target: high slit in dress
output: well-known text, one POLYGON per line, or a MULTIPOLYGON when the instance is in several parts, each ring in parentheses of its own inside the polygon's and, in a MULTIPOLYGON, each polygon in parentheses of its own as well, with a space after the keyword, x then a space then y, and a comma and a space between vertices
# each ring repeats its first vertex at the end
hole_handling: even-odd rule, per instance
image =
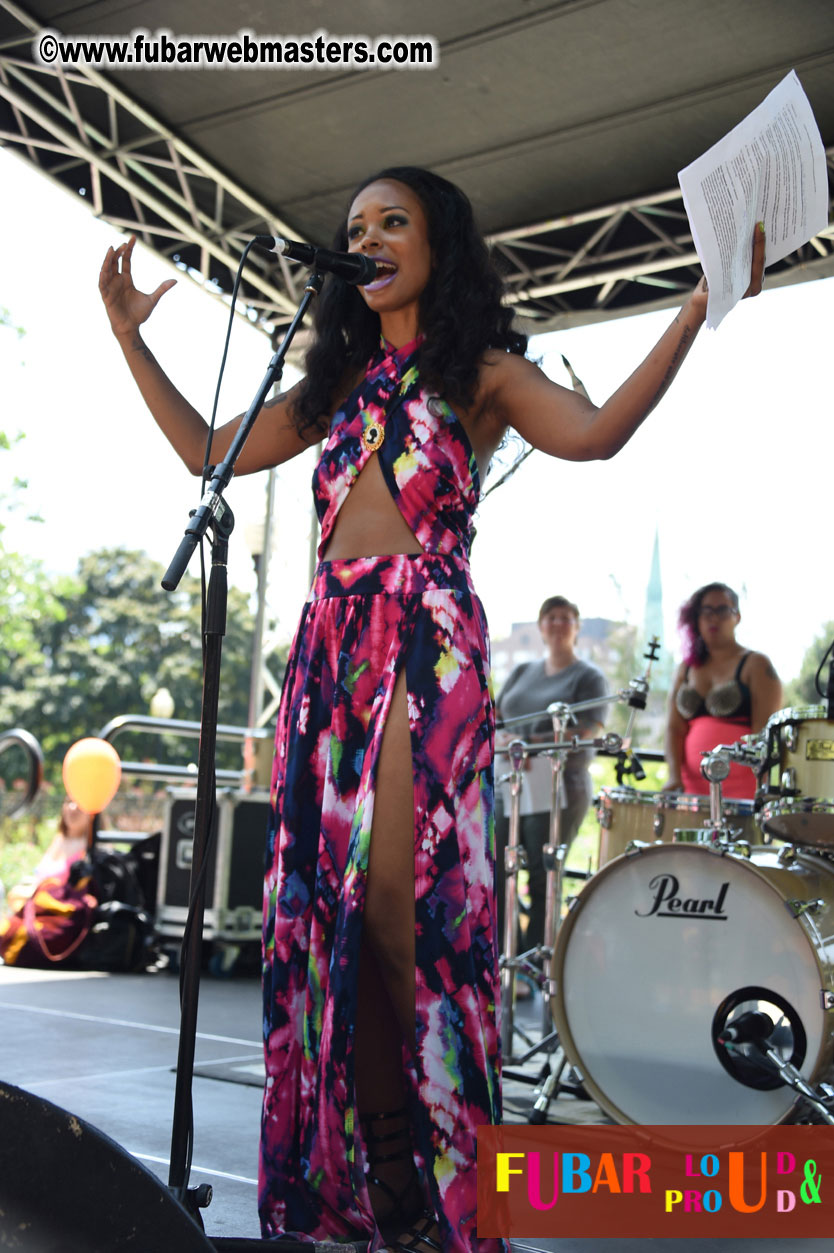
POLYGON ((263 1235, 328 1240, 360 1235, 381 1246, 367 1191, 354 1085, 354 1034, 359 956, 377 766, 383 733, 397 677, 405 673, 413 765, 417 1056, 404 1048, 404 1070, 417 1167, 437 1215, 445 1253, 493 1253, 501 1242, 478 1239, 475 1230, 476 1127, 500 1120, 497 947, 494 924, 493 709, 489 682, 489 649, 484 612, 472 588, 467 556, 479 486, 477 466, 466 432, 447 404, 422 390, 415 361, 419 340, 396 351, 383 342, 362 380, 337 412, 313 481, 324 553, 340 507, 369 457, 378 456, 386 485, 424 552, 320 562, 291 650, 277 725, 265 891, 263 991, 266 1080, 262 1124, 259 1199, 263 1235))

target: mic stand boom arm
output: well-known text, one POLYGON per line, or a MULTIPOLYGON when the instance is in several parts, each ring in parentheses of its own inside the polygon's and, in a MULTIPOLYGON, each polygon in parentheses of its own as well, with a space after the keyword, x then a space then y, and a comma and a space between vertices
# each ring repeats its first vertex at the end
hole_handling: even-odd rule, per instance
POLYGON ((221 495, 233 476, 235 463, 272 386, 280 380, 291 340, 324 279, 317 272, 309 277, 299 309, 272 359, 252 404, 244 416, 223 462, 215 468, 198 510, 193 511, 185 535, 161 583, 168 592, 177 588, 195 547, 210 527, 212 532, 212 560, 208 591, 204 645, 204 670, 188 917, 184 933, 180 991, 181 1017, 168 1186, 202 1227, 198 1209, 210 1202, 210 1189, 188 1189, 192 1127, 192 1090, 205 901, 205 866, 215 801, 215 765, 222 638, 225 633, 227 602, 226 569, 228 542, 235 522, 221 495))

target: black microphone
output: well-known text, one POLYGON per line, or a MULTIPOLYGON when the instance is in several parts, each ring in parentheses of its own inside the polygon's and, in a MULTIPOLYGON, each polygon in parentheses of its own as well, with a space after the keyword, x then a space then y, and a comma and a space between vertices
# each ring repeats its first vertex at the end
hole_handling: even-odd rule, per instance
POLYGON ((255 237, 255 243, 316 270, 327 273, 332 273, 347 283, 355 285, 365 285, 376 279, 377 267, 371 259, 360 253, 340 253, 309 244, 277 237, 272 237, 259 235, 255 237))
POLYGON ((749 1011, 742 1014, 731 1025, 727 1025, 723 1028, 719 1037, 719 1043, 760 1043, 769 1038, 774 1029, 774 1024, 768 1014, 758 1011, 749 1011))

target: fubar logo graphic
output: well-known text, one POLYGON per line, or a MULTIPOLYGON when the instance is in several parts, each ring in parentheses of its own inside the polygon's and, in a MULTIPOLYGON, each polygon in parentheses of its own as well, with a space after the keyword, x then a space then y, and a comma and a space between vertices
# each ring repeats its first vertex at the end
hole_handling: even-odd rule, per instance
POLYGON ((667 873, 655 876, 648 885, 654 896, 650 909, 643 911, 636 909, 635 914, 640 917, 682 918, 727 921, 727 914, 723 911, 729 887, 729 881, 722 882, 715 898, 685 897, 681 896, 679 879, 675 876, 667 873))
POLYGON ((828 1126, 565 1126, 518 1125, 477 1129, 478 1236, 483 1237, 711 1237, 715 1238, 758 1237, 817 1238, 831 1235, 834 1206, 827 1183, 834 1169, 834 1141, 828 1126))

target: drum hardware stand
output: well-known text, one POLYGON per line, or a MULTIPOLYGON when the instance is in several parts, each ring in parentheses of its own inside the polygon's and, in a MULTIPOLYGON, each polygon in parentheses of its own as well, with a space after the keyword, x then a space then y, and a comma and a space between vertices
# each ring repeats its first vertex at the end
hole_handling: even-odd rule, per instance
MULTIPOLYGON (((524 761, 530 755, 549 755, 554 760, 552 794, 559 797, 561 760, 565 753, 584 748, 606 748, 613 752, 619 744, 619 737, 609 735, 595 740, 581 741, 576 738, 557 744, 530 745, 519 739, 511 741, 506 749, 499 749, 498 753, 507 753, 510 763, 510 772, 498 781, 510 783, 510 807, 508 844, 504 854, 505 876, 505 907, 503 945, 501 964, 502 1048, 507 1059, 511 1058, 514 1034, 519 1033, 528 1045, 531 1039, 515 1024, 515 970, 522 970, 542 986, 543 974, 536 961, 546 962, 552 955, 553 948, 545 942, 519 955, 517 950, 518 898, 517 875, 526 865, 526 851, 520 844, 520 803, 524 761)), ((549 881, 545 921, 545 941, 553 924, 552 917, 556 913, 555 894, 549 881)), ((550 1033, 546 1041, 541 1041, 517 1060, 523 1062, 548 1045, 553 1034, 549 1013, 543 1030, 550 1033)), ((548 856, 558 854, 561 865, 567 852, 566 847, 551 843, 543 849, 546 869, 548 856)), ((560 871, 561 876, 585 877, 585 873, 568 871, 560 871)), ((558 808, 553 829, 558 840, 558 808)), ((530 714, 521 719, 508 720, 504 725, 517 721, 529 721, 530 714)), ((519 1076, 526 1081, 530 1081, 530 1076, 519 1076)))
MULTIPOLYGON (((548 707, 552 722, 554 742, 557 746, 551 757, 551 817, 550 840, 542 849, 546 878, 546 895, 544 929, 544 943, 542 947, 541 958, 544 967, 549 961, 555 949, 556 938, 560 922, 564 865, 568 849, 561 841, 561 809, 564 796, 564 751, 559 751, 559 745, 563 743, 565 731, 569 725, 576 723, 575 710, 581 706, 571 707, 561 702, 555 702, 548 707)), ((545 994, 542 998, 542 1014, 541 1029, 543 1038, 547 1037, 553 1028, 548 998, 545 994)))
MULTIPOLYGON (((545 944, 542 948, 542 959, 549 968, 555 950, 561 921, 562 884, 568 872, 564 866, 569 847, 560 840, 560 813, 563 784, 564 752, 592 745, 616 752, 622 744, 620 737, 612 733, 591 742, 574 739, 569 746, 563 743, 564 727, 568 721, 575 721, 574 713, 600 702, 586 701, 570 706, 554 703, 547 709, 553 720, 554 740, 558 743, 552 752, 551 841, 543 850, 543 861, 547 875, 547 888, 545 922, 545 944)), ((573 1074, 577 1073, 567 1057, 556 1030, 552 1028, 550 997, 553 993, 553 979, 542 976, 542 1041, 531 1053, 545 1049, 550 1055, 538 1077, 528 1118, 532 1126, 546 1123, 551 1101, 560 1091, 584 1099, 589 1099, 579 1076, 578 1082, 562 1081, 566 1068, 573 1074)))
POLYGON ((629 717, 615 769, 618 786, 622 786, 625 777, 630 776, 641 782, 646 776, 641 762, 631 747, 631 738, 637 712, 646 710, 652 664, 657 658, 660 647, 658 636, 653 636, 650 640, 644 655, 647 665, 643 676, 630 680, 628 688, 617 694, 617 699, 624 700, 628 705, 630 710, 629 717))
POLYGON ((504 854, 505 876, 505 900, 503 954, 501 961, 501 1040, 504 1057, 511 1057, 514 1031, 515 970, 518 963, 516 934, 518 911, 518 891, 517 878, 519 869, 526 866, 526 850, 520 845, 520 801, 523 769, 528 749, 522 740, 513 739, 507 749, 510 766, 509 780, 511 797, 508 844, 504 854))
MULTIPOLYGON (((552 1056, 535 1076, 504 1067, 504 1077, 535 1085, 534 1102, 538 1097, 543 1085, 548 1084, 552 1093, 558 1084, 561 1090, 580 1096, 586 1095, 580 1087, 560 1081, 568 1062, 551 1022, 547 997, 547 982, 536 960, 546 963, 552 955, 553 948, 544 943, 516 957, 518 899, 516 882, 518 870, 526 865, 526 850, 519 846, 521 779, 524 759, 530 753, 550 755, 553 767, 552 798, 552 842, 543 848, 543 860, 546 871, 551 872, 557 860, 560 868, 556 871, 560 900, 562 878, 573 872, 562 870, 568 847, 558 843, 562 761, 565 753, 577 747, 603 747, 603 740, 581 742, 575 738, 568 743, 532 747, 515 740, 509 745, 511 802, 509 839, 505 855, 506 878, 504 943, 505 951, 502 962, 502 1047, 507 1058, 511 1058, 513 1041, 517 1033, 530 1046, 524 1053, 511 1059, 518 1065, 522 1065, 537 1054, 543 1052, 552 1056), (543 990, 543 1038, 534 1043, 514 1021, 514 981, 517 968, 531 975, 543 990)), ((556 912, 556 892, 552 872, 548 877, 545 918, 545 937, 549 934, 556 912)), ((537 1121, 534 1109, 529 1116, 532 1122, 537 1121)))
MULTIPOLYGON (((554 743, 531 746, 519 740, 512 741, 506 749, 511 767, 509 775, 511 802, 508 843, 505 853, 506 883, 505 888, 504 951, 502 959, 502 1048, 506 1057, 521 1066, 538 1053, 546 1053, 547 1059, 537 1075, 504 1068, 505 1077, 535 1086, 529 1120, 533 1123, 544 1123, 551 1100, 558 1090, 587 1100, 587 1095, 581 1082, 574 1083, 561 1079, 567 1067, 573 1069, 559 1041, 558 1033, 552 1026, 549 1004, 551 981, 534 962, 540 959, 546 966, 552 958, 560 920, 562 883, 565 877, 586 877, 584 872, 573 872, 564 866, 569 847, 560 842, 560 818, 563 763, 567 753, 584 749, 603 749, 613 754, 623 743, 618 735, 611 733, 589 740, 563 739, 562 726, 569 721, 575 721, 574 712, 600 705, 599 697, 571 706, 556 703, 548 708, 554 727, 554 743), (518 871, 526 865, 526 850, 520 847, 520 796, 524 761, 529 755, 550 755, 552 768, 550 841, 543 849, 543 863, 548 876, 545 912, 545 943, 517 956, 518 871), (514 1021, 515 972, 520 969, 532 976, 543 991, 541 1040, 533 1043, 514 1021), (512 1047, 516 1033, 530 1046, 522 1055, 512 1057, 512 1047)), ((538 714, 506 721, 504 725, 529 721, 538 714)))
POLYGON ((705 825, 709 835, 709 842, 723 851, 732 839, 729 827, 724 824, 722 783, 730 775, 730 756, 722 748, 702 754, 701 772, 709 784, 709 797, 710 811, 709 822, 705 825))
MULTIPOLYGON (((573 739, 553 744, 530 745, 514 739, 504 751, 509 755, 511 767, 509 775, 498 781, 509 780, 511 799, 508 842, 504 860, 506 875, 501 997, 502 1011, 501 1042, 506 1057, 510 1059, 514 1030, 514 970, 521 967, 543 987, 546 981, 541 970, 531 959, 540 959, 545 962, 552 958, 559 921, 556 888, 549 878, 545 922, 545 943, 518 955, 516 935, 518 908, 517 874, 526 864, 526 850, 520 846, 520 797, 524 759, 532 755, 547 755, 558 760, 554 766, 553 792, 558 796, 561 759, 567 753, 589 749, 616 752, 622 741, 618 735, 610 733, 588 740, 573 739)), ((566 877, 586 878, 586 873, 562 868, 568 847, 558 843, 558 810, 551 810, 555 838, 543 850, 546 870, 556 870, 561 892, 561 881, 566 877)), ((599 698, 570 707, 571 710, 600 705, 599 698)), ((544 1025, 544 1031, 550 1032, 551 1022, 548 1012, 544 1025)), ((540 1050, 546 1041, 541 1041, 532 1052, 540 1050)))
MULTIPOLYGON (((614 694, 613 699, 629 704, 630 712, 625 735, 621 737, 612 733, 590 743, 576 740, 553 752, 552 829, 551 843, 543 849, 544 864, 548 872, 548 890, 546 905, 544 959, 551 960, 555 951, 561 919, 562 882, 567 873, 564 864, 568 849, 559 840, 559 809, 563 752, 575 748, 595 746, 617 754, 617 777, 619 785, 627 773, 639 780, 646 776, 638 757, 631 750, 631 737, 637 712, 646 708, 652 662, 656 660, 660 645, 657 637, 652 637, 644 657, 648 663, 643 676, 631 680, 628 687, 614 694)), ((556 989, 552 978, 543 978, 543 1037, 537 1048, 554 1054, 542 1070, 529 1116, 530 1124, 545 1124, 551 1100, 561 1090, 587 1099, 580 1075, 578 1084, 562 1083, 562 1075, 569 1062, 554 1030, 547 1032, 551 1022, 549 1002, 556 989)), ((566 720, 575 721, 574 713, 600 705, 599 698, 567 706, 555 702, 546 710, 553 720, 555 741, 560 741, 566 720)))
MULTIPOLYGON (((561 787, 560 772, 563 752, 568 751, 572 745, 565 745, 561 752, 554 752, 553 746, 546 744, 534 747, 516 739, 511 742, 506 750, 510 764, 509 780, 511 801, 508 842, 504 855, 505 877, 505 903, 503 949, 501 977, 502 1019, 501 1033, 502 1049, 506 1058, 511 1059, 514 1036, 517 1031, 529 1046, 531 1040, 515 1023, 515 975, 517 969, 522 969, 541 985, 541 970, 534 963, 535 959, 546 960, 553 951, 545 943, 518 956, 517 951, 518 893, 517 877, 519 870, 526 867, 526 851, 520 843, 520 800, 524 762, 529 754, 552 753, 553 772, 551 816, 557 842, 561 787)), ((553 891, 548 878, 545 920, 545 938, 549 933, 549 922, 554 910, 553 891)), ((516 1060, 522 1062, 527 1060, 543 1047, 544 1040, 516 1060)), ((528 722, 538 714, 505 721, 505 726, 520 722, 528 722)), ((554 716, 554 735, 559 739, 559 730, 554 716)), ((551 1025, 549 1015, 543 1030, 548 1033, 551 1025)), ((548 845, 544 849, 545 857, 552 846, 548 845)), ((567 707, 559 707, 570 717, 567 707)), ((531 1077, 517 1075, 526 1082, 531 1077)))
POLYGON ((701 771, 709 786, 710 817, 705 829, 711 834, 708 842, 713 844, 721 853, 730 852, 749 859, 751 855, 751 847, 748 841, 734 838, 741 832, 738 828, 730 828, 724 818, 722 783, 729 776, 732 760, 751 766, 755 770, 762 758, 758 749, 751 749, 740 744, 730 746, 720 745, 702 754, 701 771))
MULTIPOLYGON (((552 769, 551 798, 551 827, 550 842, 543 847, 543 860, 547 881, 544 930, 544 943, 536 954, 546 966, 554 955, 561 919, 562 892, 564 877, 575 877, 565 866, 569 846, 560 839, 561 813, 564 788, 564 759, 568 753, 592 747, 596 749, 603 748, 610 752, 616 752, 622 744, 620 737, 612 733, 590 740, 564 739, 565 729, 568 724, 576 721, 575 713, 599 706, 600 700, 596 698, 571 705, 555 702, 547 708, 553 724, 554 744, 547 747, 552 769)), ((551 1031, 552 1023, 548 996, 546 991, 542 1002, 542 1034, 546 1039, 551 1031)), ((543 988, 547 980, 541 980, 543 988)))
POLYGON ((591 748, 619 754, 618 779, 628 772, 639 778, 646 776, 635 754, 629 758, 630 738, 637 710, 645 708, 651 664, 656 658, 659 642, 654 636, 645 655, 649 662, 643 677, 631 680, 628 687, 602 700, 598 697, 570 705, 554 701, 546 710, 503 720, 502 728, 534 722, 547 714, 553 721, 554 743, 533 747, 515 739, 509 744, 511 805, 508 844, 505 854, 505 908, 501 998, 502 1008, 501 1044, 506 1058, 511 1058, 514 1035, 518 1030, 514 1022, 514 992, 515 970, 520 967, 534 974, 543 992, 542 1038, 515 1061, 521 1065, 540 1051, 551 1055, 537 1078, 505 1069, 505 1076, 536 1084, 530 1120, 535 1123, 545 1123, 550 1102, 558 1089, 586 1098, 582 1085, 564 1084, 560 1078, 569 1063, 552 1024, 549 1002, 553 982, 529 962, 530 957, 539 958, 547 965, 553 958, 561 917, 562 882, 572 874, 564 865, 569 848, 560 841, 560 820, 563 760, 568 752, 591 748), (516 938, 518 900, 516 876, 524 864, 525 849, 520 848, 520 798, 523 763, 528 754, 545 752, 552 758, 551 839, 542 851, 547 877, 544 944, 518 957, 516 938), (631 710, 627 730, 627 740, 612 732, 592 740, 564 739, 564 726, 576 721, 575 714, 612 700, 628 703, 631 710))
MULTIPOLYGON (((505 904, 503 946, 501 961, 501 1035, 502 1051, 507 1059, 511 1058, 515 1034, 519 1034, 527 1045, 533 1044, 530 1038, 515 1022, 515 978, 517 970, 522 970, 541 985, 541 971, 534 961, 551 953, 545 946, 538 946, 519 955, 517 951, 518 901, 518 872, 527 866, 527 853, 520 841, 520 810, 522 778, 525 760, 529 755, 553 752, 551 744, 532 746, 519 739, 514 739, 504 751, 509 756, 510 772, 498 782, 510 781, 510 809, 508 843, 504 853, 505 881, 505 904)), ((523 1063, 543 1047, 541 1043, 533 1045, 518 1061, 523 1063)), ((528 1076, 516 1075, 524 1081, 534 1081, 528 1076)), ((529 721, 527 717, 511 721, 529 721)))
MULTIPOLYGON (((824 1122, 834 1126, 834 1113, 830 1107, 834 1102, 834 1090, 828 1084, 821 1084, 818 1089, 812 1088, 792 1063, 783 1058, 779 1051, 765 1040, 754 1040, 753 1042, 768 1066, 774 1070, 785 1085, 800 1095, 806 1103, 818 1112, 824 1122)), ((734 1045, 727 1041, 723 1046, 730 1052, 734 1052, 734 1045)))

